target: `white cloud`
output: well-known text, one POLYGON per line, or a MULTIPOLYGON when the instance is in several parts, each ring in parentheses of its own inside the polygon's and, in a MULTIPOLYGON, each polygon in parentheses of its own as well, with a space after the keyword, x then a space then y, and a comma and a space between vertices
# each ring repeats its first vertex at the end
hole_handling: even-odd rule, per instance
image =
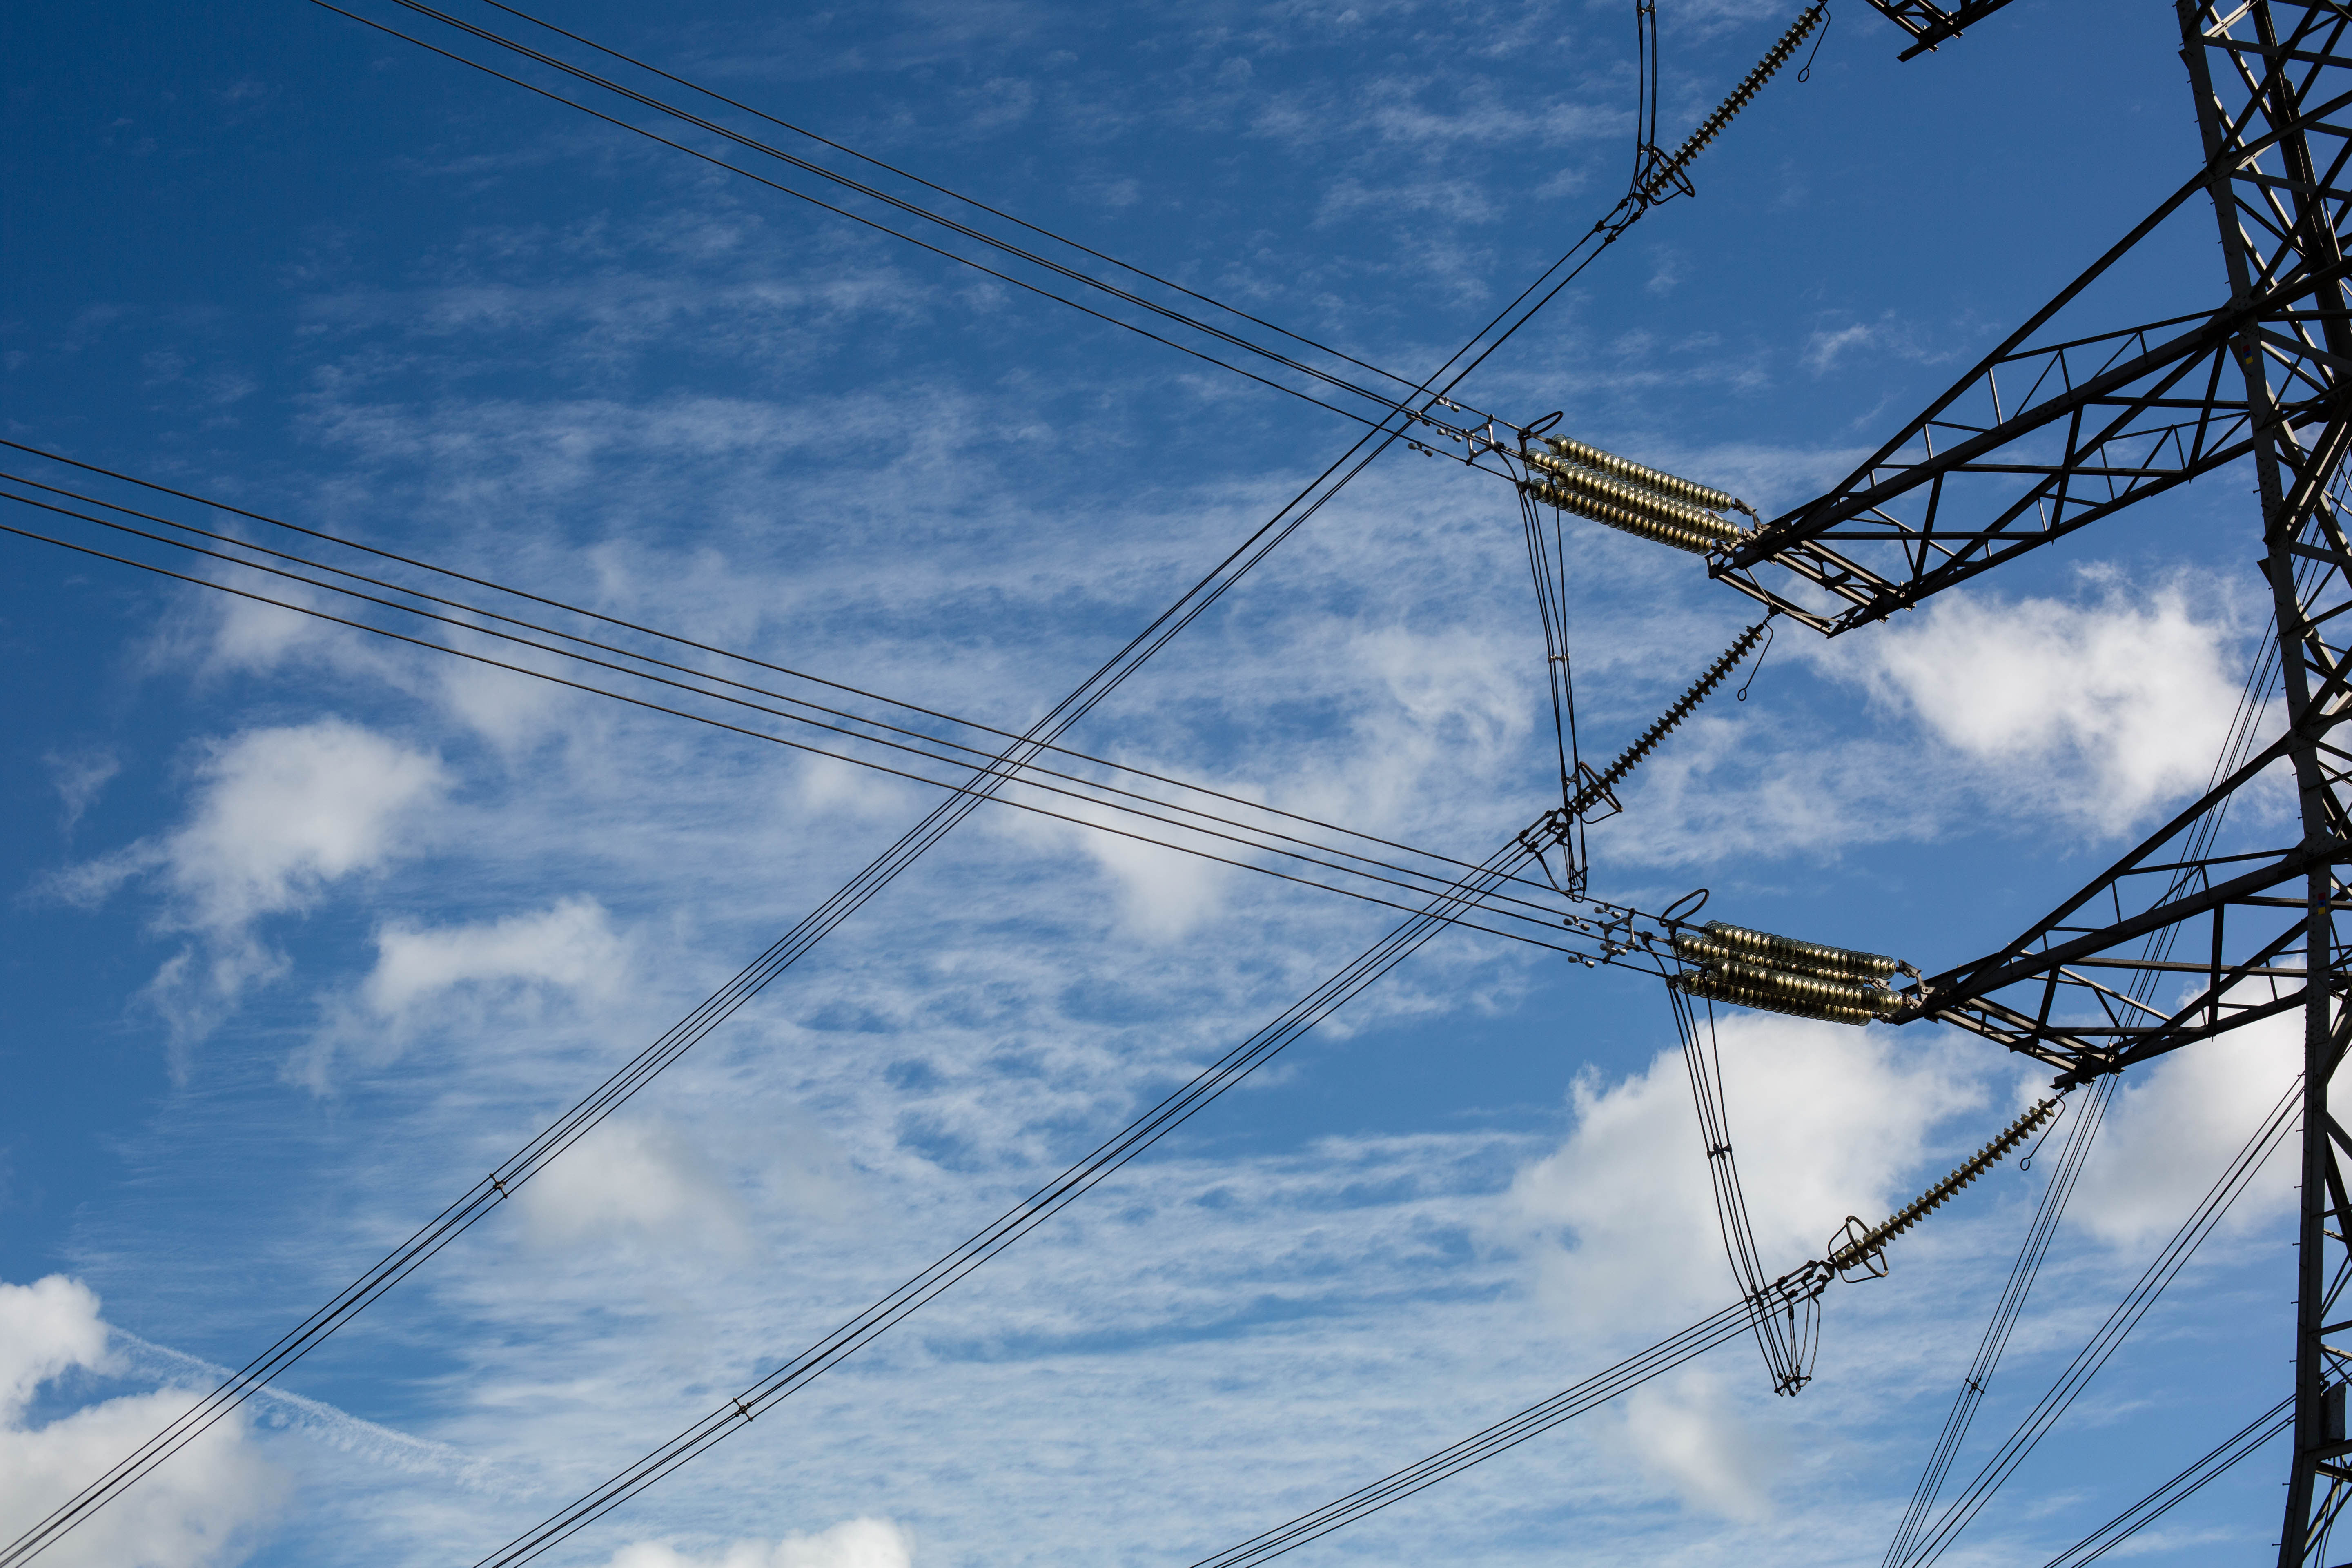
POLYGON ((110 752, 88 748, 46 753, 43 758, 63 806, 63 825, 69 834, 105 787, 120 771, 120 761, 110 752))
POLYGON ((71 902, 96 903, 135 878, 152 878, 165 892, 157 927, 197 939, 163 965, 149 992, 183 1037, 203 1030, 249 985, 281 970, 284 962, 252 929, 266 917, 309 910, 333 882, 380 868, 409 844, 418 815, 443 797, 448 779, 438 759, 338 718, 299 726, 251 729, 205 745, 194 771, 194 803, 183 826, 64 872, 50 886, 71 902))
MULTIPOLYGON (((1848 1214, 1875 1221, 1900 1203, 1898 1181, 1917 1164, 1937 1122, 1986 1102, 1982 1089, 1918 1049, 1919 1036, 1727 1012, 1718 1026, 1730 1132, 1763 1266, 1775 1274, 1819 1255, 1848 1214)), ((1519 1171, 1513 1188, 1519 1212, 1551 1244, 1537 1249, 1546 1292, 1575 1328, 1604 1333, 1700 1316, 1738 1294, 1721 1245, 1684 1061, 1678 1050, 1660 1053, 1646 1072, 1610 1084, 1588 1071, 1573 1086, 1574 1131, 1561 1149, 1519 1171)))
POLYGON ((609 1005, 626 992, 635 979, 631 942, 614 929, 607 910, 595 899, 573 896, 537 911, 435 927, 386 923, 375 931, 376 962, 349 996, 328 1005, 326 1022, 289 1065, 292 1078, 323 1093, 339 1056, 370 1068, 386 1065, 426 1030, 469 1036, 478 1048, 496 1029, 508 1033, 576 1008, 609 1005))
POLYGON ((621 1239, 664 1248, 740 1248, 745 1237, 743 1207, 723 1172, 706 1151, 707 1138, 659 1121, 606 1121, 522 1188, 516 1199, 532 1239, 551 1246, 570 1246, 586 1239, 621 1239))
POLYGON ((1936 600, 1917 620, 1891 625, 1862 644, 1867 666, 1848 668, 1888 704, 1908 710, 1929 732, 1970 761, 1995 772, 2012 800, 2115 833, 2140 819, 2153 804, 2205 784, 2238 699, 2239 681, 2227 665, 2236 638, 2226 618, 2201 618, 2178 585, 2146 594, 2106 593, 2087 603, 1955 595, 1936 600))
POLYGON ((1846 356, 1858 353, 1926 362, 1937 357, 1923 346, 1917 328, 1900 321, 1889 310, 1873 321, 1857 321, 1832 328, 1818 328, 1811 334, 1801 359, 1816 375, 1831 373, 1846 356))
POLYGON ((557 987, 597 996, 614 994, 628 982, 628 944, 612 930, 608 912, 593 899, 571 897, 540 912, 430 929, 392 924, 376 931, 377 962, 360 990, 367 1008, 380 1018, 396 1018, 457 986, 557 987))
POLYGON ((772 1544, 757 1541, 737 1542, 712 1553, 688 1554, 665 1544, 639 1542, 624 1547, 610 1559, 606 1568, 913 1568, 912 1539, 898 1525, 863 1516, 811 1534, 790 1534, 772 1544))
MULTIPOLYGON (((2104 1241, 2121 1247, 2137 1247, 2177 1229, 2284 1094, 2301 1063, 2301 1016, 2292 1014, 2252 1025, 2218 1039, 2195 1044, 2125 1075, 2068 1208, 2070 1219, 2104 1241)), ((2293 1134, 2231 1210, 2228 1227, 2241 1232, 2293 1205, 2297 1168, 2293 1134)))
MULTIPOLYGON (((2132 592, 2109 577, 2093 577, 2089 595, 2075 601, 1959 593, 1935 600, 1918 615, 1827 642, 1782 635, 1772 659, 1796 656, 1843 687, 1867 694, 1874 725, 1855 736, 1845 692, 1789 694, 1769 661, 1748 709, 1723 700, 1683 726, 1623 789, 1627 818, 1596 833, 1596 845, 1658 865, 1706 863, 1735 856, 1837 855, 1891 841, 1934 842, 1992 824, 2053 825, 2071 837, 2127 835, 2207 784, 2239 700, 2243 645, 2227 605, 2199 604, 2176 584, 2132 592)), ((2241 816, 2265 809, 2258 791, 2241 816)))
POLYGON ((1767 1436, 1742 1419, 1719 1372, 1689 1371, 1672 1382, 1648 1383, 1629 1394, 1621 1419, 1631 1452, 1652 1475, 1669 1483, 1688 1505, 1731 1519, 1754 1521, 1770 1514, 1769 1485, 1788 1467, 1786 1451, 1776 1449, 1767 1436))
MULTIPOLYGON (((131 1394, 88 1405, 37 1426, 27 1423, 27 1405, 39 1386, 74 1373, 102 1373, 112 1370, 98 1297, 78 1280, 53 1274, 26 1287, 0 1282, 0 1516, 22 1524, 41 1518, 110 1464, 187 1408, 192 1395, 182 1390, 131 1394)), ((60 1542, 42 1560, 63 1568, 198 1568, 237 1561, 249 1551, 254 1531, 276 1512, 284 1489, 277 1474, 250 1447, 242 1414, 231 1415, 60 1542)))

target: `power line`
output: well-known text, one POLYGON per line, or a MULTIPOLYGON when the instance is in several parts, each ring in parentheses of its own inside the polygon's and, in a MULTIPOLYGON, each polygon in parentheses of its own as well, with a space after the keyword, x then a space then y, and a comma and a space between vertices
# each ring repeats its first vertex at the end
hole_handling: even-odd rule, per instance
POLYGON ((1194 1563, 1189 1568, 1251 1568, 1388 1507, 1587 1412, 1748 1331, 1751 1306, 1743 1300, 1587 1379, 1426 1458, 1226 1550, 1194 1563))
MULTIPOLYGON (((1391 427, 1386 415, 1255 532, 1040 720, 969 784, 959 789, 732 979, 525 1147, 518 1162, 544 1145, 552 1157, 715 1028, 897 877, 1045 748, 1050 746, 1329 501, 1424 415, 1401 407, 1404 423, 1391 427)), ((0 1551, 0 1568, 28 1562, 275 1378, 504 1199, 509 1188, 497 1170, 193 1407, 0 1551)), ((1648 189, 1633 191, 1415 388, 1433 406, 1450 394, 1644 215, 1658 195, 1648 189)), ((1669 162, 1677 175, 1748 102, 1822 13, 1817 0, 1669 162)), ((718 167, 746 173, 682 144, 654 137, 718 167)), ((571 105, 613 124, 637 129, 580 104, 571 105)), ((518 80, 530 90, 568 104, 572 101, 518 80)))
POLYGON ((2137 1501, 2049 1561, 2043 1568, 2077 1568, 2104 1555, 2294 1426, 2292 1393, 2137 1501))
POLYGON ((2301 1073, 2185 1220, 2055 1381, 1958 1496, 1938 1514, 1933 1525, 1916 1533, 1900 1568, 1924 1568, 1937 1560, 2063 1414, 2160 1296, 2291 1130, 2301 1100, 2301 1073))
MULTIPOLYGON (((1526 1441, 1712 1349, 1748 1332, 1758 1310, 1817 1300, 1843 1263, 1835 1252, 1829 1262, 1809 1264, 1730 1307, 1552 1396, 1427 1458, 1193 1565, 1190 1568, 1250 1568, 1367 1516, 1526 1441)), ((2227 1167, 2151 1268, 1985 1473, 2009 1473, 2135 1324, 2288 1131, 2298 1100, 2299 1079, 2227 1167)), ((2166 1509, 2212 1477, 2209 1474, 2165 1501, 2168 1494, 2256 1428, 2250 1427, 2101 1531, 2111 1531, 2159 1501, 2166 1509)), ((1929 1551, 1913 1562, 1930 1562, 1950 1538, 1941 1528, 1954 1517, 1948 1510, 1929 1551)), ((1974 1487, 1962 1501, 1982 1506, 1974 1487)), ((1996 1142, 1978 1156, 1980 1162, 2002 1146, 1996 1142)), ((1962 1173, 1958 1173, 1934 1192, 1948 1190, 1962 1173)), ((2097 1542, 2101 1531, 2069 1552, 2097 1542)))
POLYGON ((1375 364, 1063 235, 776 116, 498 0, 483 0, 493 8, 773 125, 975 208, 1107 264, 1370 372, 1381 378, 1412 388, 1414 384, 1375 364))
MULTIPOLYGON (((267 526, 656 639, 660 642, 853 696, 1009 742, 1023 739, 1013 731, 839 681, 398 552, 41 448, 0 437, 0 447, 261 523, 267 526)), ((688 668, 540 624, 331 565, 32 479, 0 471, 0 478, 141 519, 415 597, 673 671, 688 668)), ((1049 744, 1040 751, 1116 772, 1466 869, 1470 863, 1059 744, 1049 744)), ((841 710, 695 670, 696 676, 901 734, 918 733, 841 710)), ((992 756, 975 748, 924 735, 975 756, 992 756)), ((84 518, 109 527, 103 519, 84 518)), ((1529 879, 1513 879, 1533 888, 1529 879)))
MULTIPOLYGON (((503 36, 499 33, 415 0, 393 0, 404 9, 441 23, 459 32, 506 49, 588 86, 673 118, 747 151, 774 159, 802 172, 832 182, 853 193, 882 203, 895 210, 934 224, 1064 279, 1092 288, 1170 322, 1202 333, 1213 341, 1257 355, 1334 390, 1363 399, 1382 410, 1382 417, 1398 412, 1413 414, 1405 400, 1422 389, 1412 381, 1280 328, 1271 330, 1371 371, 1382 378, 1411 390, 1401 395, 1383 393, 1214 325, 1004 239, 793 153, 774 144, 743 133, 691 110, 503 36)), ((625 129, 761 184, 988 275, 1045 299, 1055 300, 1108 324, 1118 326, 1274 389, 1286 393, 1361 424, 1377 426, 1381 421, 1252 371, 1120 318, 1085 305, 1076 300, 911 235, 906 231, 711 155, 686 144, 447 48, 326 0, 312 0, 313 4, 376 30, 586 114, 621 129, 625 129)), ((1255 322, 1260 319, 1185 289, 1183 293, 1255 322)), ((1140 268, 1114 263, 1139 276, 1164 281, 1140 268)), ((1064 240, 1060 241, 1094 256, 1101 254, 1064 240)), ((1041 234, 1051 233, 1024 222, 1021 226, 1041 234)), ((884 167, 877 160, 865 159, 884 167)))
MULTIPOLYGON (((582 691, 683 718, 803 752, 946 789, 959 788, 994 759, 976 748, 830 709, 815 708, 816 712, 854 721, 886 732, 877 735, 792 710, 771 706, 738 692, 754 692, 787 702, 801 701, 740 682, 722 681, 737 689, 712 691, 684 679, 634 668, 572 648, 539 642, 514 633, 469 625, 461 619, 362 592, 343 584, 322 582, 298 573, 166 537, 47 502, 0 490, 0 498, 89 522, 121 532, 256 572, 285 578, 370 605, 408 613, 445 627, 499 639, 683 692, 704 697, 864 743, 880 746, 903 756, 950 764, 964 776, 945 780, 845 751, 791 740, 660 702, 648 701, 584 681, 558 677, 510 660, 456 648, 448 644, 400 634, 372 624, 329 613, 296 601, 237 590, 217 582, 173 572, 133 558, 94 550, 32 531, 5 527, 5 531, 146 570, 179 581, 227 593, 335 624, 582 691), (962 755, 945 754, 928 746, 946 747, 962 755), (911 737, 913 741, 888 739, 893 734, 911 737)), ((1031 763, 1021 767, 1012 783, 1075 802, 1096 805, 1138 819, 1271 854, 1417 894, 1425 894, 1432 885, 1443 885, 1440 874, 1403 866, 1340 846, 1327 845, 1292 834, 1266 829, 1213 811, 1160 801, 1140 793, 1031 763), (1179 820, 1150 808, 1159 805, 1195 820, 1179 820), (1360 862, 1353 866, 1322 858, 1309 850, 1360 862)), ((1192 845, 1112 826, 1021 800, 1003 799, 1003 804, 1034 814, 1234 866, 1381 903, 1390 908, 1409 909, 1393 901, 1328 882, 1288 875, 1192 845)), ((1536 923, 1549 932, 1559 923, 1557 908, 1503 892, 1481 907, 1500 917, 1536 923)), ((1359 837, 1454 868, 1464 868, 1469 863, 1383 840, 1288 813, 1276 814, 1348 837, 1359 837)), ((510 624, 529 626, 551 637, 565 636, 511 617, 499 616, 510 624)), ((1230 801, 1236 798, 1178 783, 1177 787, 1230 801)), ((1515 877, 1511 882, 1549 892, 1548 886, 1515 877)), ((659 668, 679 670, 681 667, 651 659, 659 668)), ((450 605, 454 602, 420 595, 435 604, 450 605)), ((189 529, 208 538, 226 539, 201 530, 189 529)), ((301 559, 274 551, 268 552, 282 559, 301 559)), ((642 657, 607 648, 620 657, 642 657)), ((411 591, 378 583, 378 586, 405 592, 411 591)), ((699 679, 699 672, 679 671, 699 679)), ((16 478, 0 472, 0 479, 16 478)), ((1521 932, 1516 940, 1531 940, 1521 932)), ((1513 934, 1495 930, 1491 934, 1513 934)))
POLYGON ((509 1568, 533 1560, 744 1426, 926 1304, 1188 1120, 1427 942, 1454 919, 1453 911, 1531 854, 1522 835, 1267 1025, 997 1221, 814 1344, 736 1394, 628 1468, 478 1562, 475 1568, 509 1568))
MULTIPOLYGON (((2003 1353, 2120 1080, 2109 1074, 2094 1084, 2062 1150, 1989 1323, 1902 1519, 1883 1559, 1884 1568, 1898 1568, 1924 1526, 2003 1353)), ((2252 749, 2277 682, 2274 612, 2267 633, 2252 658, 2225 737, 2209 777, 2208 793, 2241 768, 2252 749)), ((2191 826, 2181 858, 2189 862, 2202 862, 2226 819, 2231 796, 2224 796, 2191 826)), ((2159 901, 2168 901, 2209 880, 2202 865, 2190 864, 2175 873, 2159 901)), ((2150 934, 2141 946, 2143 961, 2168 960, 2180 931, 2176 925, 2150 934)), ((2134 1002, 2146 1005, 2161 971, 2151 967, 2141 970, 2124 992, 2134 1002)), ((2307 578, 2313 564, 2305 561, 2298 569, 2307 578)))

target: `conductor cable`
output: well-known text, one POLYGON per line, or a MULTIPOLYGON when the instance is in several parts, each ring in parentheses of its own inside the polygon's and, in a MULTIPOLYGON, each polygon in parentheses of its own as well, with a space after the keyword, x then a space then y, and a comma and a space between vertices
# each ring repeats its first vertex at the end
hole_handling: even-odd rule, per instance
MULTIPOLYGON (((526 1174, 569 1146, 761 991, 901 873, 1045 747, 1050 746, 1324 507, 1423 414, 1408 409, 1400 426, 1384 416, 1182 595, 1040 719, 971 783, 961 787, 719 989, 543 1131, 489 1178, 478 1183, 415 1234, 177 1418, 0 1551, 0 1568, 14 1568, 37 1555, 244 1402, 412 1272, 508 1196, 499 1179, 509 1171, 526 1174)), ((1645 201, 1614 209, 1510 300, 1418 386, 1415 395, 1433 407, 1524 326, 1648 210, 1645 201)), ((1793 44, 1787 36, 1672 160, 1677 174, 1748 101, 1793 44)), ((708 163, 745 174, 705 153, 670 142, 708 163)), ((575 103, 583 111, 628 129, 625 123, 575 103)), ((1612 943, 1601 963, 1625 951, 1612 943)))
MULTIPOLYGON (((236 506, 212 498, 163 486, 124 473, 0 437, 1 447, 228 513, 301 536, 578 616, 608 626, 642 635, 667 644, 886 705, 919 717, 935 720, 1008 742, 1022 739, 1015 732, 720 647, 479 576, 469 574, 413 556, 398 553, 236 506)), ((624 658, 640 660, 659 668, 677 672, 757 695, 767 696, 819 712, 894 733, 919 738, 981 758, 993 754, 971 746, 789 695, 596 640, 373 576, 340 568, 289 552, 275 550, 237 537, 208 530, 26 477, 0 470, 0 479, 21 484, 43 492, 114 511, 244 550, 248 550, 393 592, 405 594, 421 600, 501 624, 520 627, 624 658)), ((1458 869, 1469 868, 1470 863, 1054 743, 1041 750, 1077 762, 1087 763, 1154 784, 1161 784, 1424 858, 1439 861, 1458 869)), ((137 532, 100 518, 62 508, 53 508, 75 518, 122 531, 137 532)), ((338 584, 312 584, 338 594, 349 592, 338 584)), ((1532 888, 1538 884, 1521 877, 1514 880, 1532 888)), ((222 556, 240 565, 252 565, 232 556, 222 556)), ((6 499, 23 500, 26 499, 0 492, 6 499)), ((303 605, 284 606, 309 614, 303 605)), ((1192 809, 1163 802, 1181 811, 1192 809)), ((1053 773, 1058 777, 1076 777, 1066 773, 1053 773)), ((215 585, 197 579, 199 585, 215 585)), ((1032 771, 1047 772, 1032 764, 1032 771)))
MULTIPOLYGON (((733 733, 953 792, 967 787, 963 781, 946 781, 851 753, 806 743, 623 693, 538 670, 530 667, 392 631, 363 622, 340 616, 289 600, 273 598, 208 580, 180 574, 128 557, 115 555, 12 526, 0 525, 0 531, 30 540, 54 544, 115 563, 137 567, 190 584, 211 589, 291 611, 346 627, 581 691, 701 723, 733 733)), ((405 609, 431 620, 515 642, 575 660, 705 695, 814 728, 886 746, 929 760, 946 762, 974 773, 984 771, 983 763, 941 755, 900 742, 891 742, 725 694, 702 692, 700 689, 627 669, 565 649, 550 647, 508 633, 470 626, 451 617, 432 615, 347 589, 337 589, 289 572, 236 559, 178 541, 159 539, 163 543, 317 586, 394 609, 405 609)), ((1423 879, 1411 882, 1318 858, 1302 849, 1286 848, 1193 822, 1179 822, 1134 805, 1040 782, 1034 774, 1066 779, 1074 776, 1031 766, 1010 782, 1123 813, 1218 839, 1303 861, 1323 868, 1361 878, 1408 892, 1424 893, 1431 874, 1413 872, 1381 861, 1370 863, 1423 879)), ((1079 826, 1152 845, 1223 864, 1394 909, 1410 910, 1412 907, 1356 889, 1291 874, 1173 840, 1158 837, 1017 799, 1007 798, 1000 793, 992 797, 1008 806, 1079 826)), ((1559 917, 1553 909, 1511 895, 1488 892, 1478 906, 1497 916, 1536 923, 1548 932, 1555 927, 1559 917)), ((1458 921, 1472 929, 1570 954, 1580 951, 1539 937, 1490 927, 1465 919, 1458 921)), ((1191 808, 1177 807, 1212 821, 1240 828, 1246 826, 1191 808)), ((0 499, 26 500, 0 491, 0 499)), ((1333 854, 1349 855, 1349 850, 1328 850, 1333 854)), ((1524 883, 1528 879, 1515 877, 1507 879, 1524 883)), ((1311 844, 1311 840, 1291 839, 1295 843, 1311 844)), ((141 537, 154 539, 158 536, 140 533, 141 537)))
MULTIPOLYGON (((1454 910, 1530 854, 1522 835, 1253 1036, 1036 1193, 891 1293, 603 1484, 478 1562, 475 1568, 509 1568, 531 1561, 681 1467, 887 1331, 1161 1139, 1409 956, 1452 922, 1454 910)), ((1730 1325, 1733 1335, 1747 1331, 1744 1304, 1730 1325)))

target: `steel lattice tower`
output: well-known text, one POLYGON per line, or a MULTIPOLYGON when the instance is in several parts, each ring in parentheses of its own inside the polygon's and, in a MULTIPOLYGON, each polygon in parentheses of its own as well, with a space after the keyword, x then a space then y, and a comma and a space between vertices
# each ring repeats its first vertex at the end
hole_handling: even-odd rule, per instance
MULTIPOLYGON (((2345 458, 2352 438, 2352 325, 2346 295, 2347 227, 2352 227, 2352 8, 2326 0, 2175 1, 2205 167, 1838 488, 1774 521, 1712 560, 1712 574, 1831 637, 1870 622, 2197 476, 2251 459, 2262 511, 2263 571, 2276 618, 2271 678, 2286 721, 2276 740, 2226 754, 2207 794, 2008 945, 1927 980, 1924 1003, 1908 1016, 1954 1023, 2059 1068, 2061 1085, 2115 1072, 2271 1016, 2301 1016, 2304 1061, 2294 1447, 2279 1563, 2325 1565, 2329 1531, 2352 1498, 2344 1400, 2352 1371, 2352 1319, 2338 1321, 2352 1265, 2352 1200, 2343 1170, 2352 1133, 2330 1110, 2332 1080, 2352 1036, 2351 967, 2337 937, 2352 851, 2347 786, 2352 739, 2333 732, 2352 712, 2352 541, 2345 531, 2345 458), (2045 342, 2051 325, 2168 219, 2208 200, 2218 216, 2227 300, 2189 315, 2045 342), (2293 838, 2221 855, 2214 840, 2233 797, 2283 762, 2291 767, 2297 803, 2293 838)), ((1872 0, 1916 40, 1905 58, 1949 40, 2004 1, 1938 8, 1908 0, 1872 0)))

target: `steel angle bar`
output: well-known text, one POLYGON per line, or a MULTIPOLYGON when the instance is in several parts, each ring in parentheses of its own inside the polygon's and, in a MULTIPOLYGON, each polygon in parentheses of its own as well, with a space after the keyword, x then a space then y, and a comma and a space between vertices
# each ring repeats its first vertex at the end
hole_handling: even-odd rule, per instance
POLYGON ((2352 352, 2341 283, 2347 267, 2342 232, 2352 206, 2352 128, 2336 122, 2352 104, 2332 37, 2326 49, 2281 48, 2261 58, 2301 63, 2305 76, 2291 94, 2256 92, 2217 120, 2206 165, 1833 489, 1771 521, 1711 568, 1731 586, 1831 636, 1865 623, 2252 453, 2260 443, 2344 413, 2336 375, 2352 352), (2048 343, 2034 341, 2062 312, 2202 190, 2225 203, 2246 258, 2223 302, 2209 310, 2048 343), (2258 413, 2277 421, 2274 436, 2257 436, 2258 401, 2231 384, 2259 370, 2265 375, 2258 413), (1760 572, 1770 566, 1796 579, 1785 588, 1760 572))
POLYGON ((1938 5, 1930 0, 1869 0, 1872 6, 1910 36, 1913 41, 1897 58, 1905 62, 1962 36, 1964 30, 2005 6, 2011 0, 1966 0, 1955 5, 1938 5))

